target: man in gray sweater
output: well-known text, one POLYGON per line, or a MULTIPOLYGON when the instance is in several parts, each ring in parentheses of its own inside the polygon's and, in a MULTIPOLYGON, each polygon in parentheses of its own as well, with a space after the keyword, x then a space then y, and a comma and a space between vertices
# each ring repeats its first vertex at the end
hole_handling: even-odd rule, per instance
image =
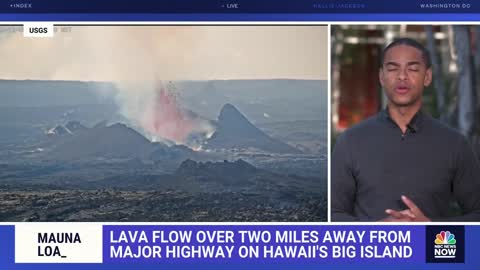
POLYGON ((379 79, 389 101, 386 109, 342 133, 337 140, 332 157, 331 183, 332 221, 480 221, 480 168, 479 161, 468 142, 461 134, 428 115, 422 111, 422 93, 432 80, 432 71, 429 53, 421 44, 412 39, 405 38, 395 41, 383 50, 379 79), (450 216, 452 201, 456 201, 463 212, 458 216, 450 216))

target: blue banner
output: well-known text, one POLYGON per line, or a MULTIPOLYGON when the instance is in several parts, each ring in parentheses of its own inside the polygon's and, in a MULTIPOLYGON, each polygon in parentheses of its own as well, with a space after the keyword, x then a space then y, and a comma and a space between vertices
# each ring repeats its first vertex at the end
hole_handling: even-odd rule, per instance
POLYGON ((356 13, 341 13, 323 14, 306 13, 302 14, 294 13, 285 13, 281 14, 277 13, 259 14, 244 13, 238 14, 216 13, 201 13, 193 14, 175 13, 177 14, 159 13, 144 14, 136 13, 51 13, 47 14, 35 13, 0 13, 0 21, 8 21, 29 22, 27 21, 65 22, 61 24, 68 24, 68 21, 83 22, 123 22, 127 25, 131 22, 190 22, 198 24, 198 22, 261 22, 282 21, 284 25, 293 22, 307 22, 311 21, 320 22, 357 22, 368 21, 387 22, 396 21, 400 22, 405 21, 435 22, 444 21, 447 16, 449 21, 454 22, 467 22, 478 21, 480 15, 473 13, 423 14, 419 13, 368 13, 362 14, 356 13))
MULTIPOLYGON (((20 240, 16 226, 0 226, 0 269, 114 269, 156 269, 160 268, 179 269, 196 269, 205 267, 209 269, 265 269, 272 265, 279 269, 326 269, 354 267, 360 269, 428 269, 478 269, 480 262, 477 254, 476 243, 480 236, 480 226, 424 225, 242 225, 184 225, 180 224, 164 225, 110 225, 93 224, 103 230, 100 254, 103 261, 99 263, 22 263, 16 262, 23 251, 16 249, 25 245, 36 245, 37 239, 27 240, 20 240)), ((57 246, 64 255, 68 251, 64 245, 76 246, 80 245, 70 238, 71 242, 62 244, 58 238, 49 244, 38 242, 39 247, 57 246)), ((73 231, 81 231, 86 224, 79 223, 67 225, 73 231)), ((82 233, 78 237, 82 239, 82 244, 86 244, 89 235, 82 233)), ((43 229, 49 224, 42 224, 43 229)))
POLYGON ((202 1, 191 0, 169 1, 159 1, 139 0, 134 3, 128 0, 78 1, 46 0, 30 0, 26 1, 11 1, 0 3, 0 12, 35 13, 395 13, 449 13, 453 12, 470 13, 480 13, 480 5, 474 1, 468 0, 442 1, 420 0, 392 1, 354 0, 344 0, 340 1, 330 0, 302 0, 298 1, 272 0, 255 1, 251 0, 242 0, 228 1, 224 0, 202 1))

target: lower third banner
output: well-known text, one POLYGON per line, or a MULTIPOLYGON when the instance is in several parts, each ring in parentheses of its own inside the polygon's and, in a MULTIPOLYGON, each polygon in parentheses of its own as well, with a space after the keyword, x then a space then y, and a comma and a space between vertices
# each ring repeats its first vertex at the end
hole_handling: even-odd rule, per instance
POLYGON ((265 265, 275 263, 276 269, 316 269, 320 266, 324 269, 342 268, 369 269, 404 269, 407 265, 416 269, 441 269, 453 266, 457 269, 471 269, 480 265, 475 246, 480 236, 480 226, 436 225, 400 225, 270 224, 147 224, 137 225, 86 223, 21 223, 14 226, 0 226, 0 269, 82 269, 88 268, 101 269, 152 269, 163 267, 170 269, 198 269, 199 266, 210 269, 265 269, 265 265))

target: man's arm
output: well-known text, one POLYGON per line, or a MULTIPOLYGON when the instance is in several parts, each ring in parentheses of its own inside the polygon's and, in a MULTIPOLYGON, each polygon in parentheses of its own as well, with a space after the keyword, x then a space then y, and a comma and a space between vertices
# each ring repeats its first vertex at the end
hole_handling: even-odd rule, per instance
POLYGON ((354 216, 353 212, 356 193, 356 181, 353 174, 352 165, 352 160, 346 134, 344 133, 337 138, 337 139, 332 157, 331 168, 331 217, 332 221, 356 221, 359 219, 354 216))
POLYGON ((480 221, 480 163, 472 148, 465 138, 463 138, 458 148, 457 163, 457 168, 453 182, 453 193, 463 212, 462 216, 453 217, 448 219, 450 221, 480 221))

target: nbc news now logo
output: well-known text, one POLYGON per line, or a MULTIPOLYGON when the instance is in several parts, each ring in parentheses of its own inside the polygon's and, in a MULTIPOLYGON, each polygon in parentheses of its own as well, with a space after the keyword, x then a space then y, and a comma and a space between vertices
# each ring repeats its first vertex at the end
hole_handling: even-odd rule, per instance
POLYGON ((425 241, 426 259, 427 263, 465 263, 465 227, 456 225, 430 225, 426 227, 425 241))
POLYGON ((455 235, 449 231, 441 231, 440 233, 436 235, 434 250, 434 258, 455 258, 456 256, 456 242, 455 235))

